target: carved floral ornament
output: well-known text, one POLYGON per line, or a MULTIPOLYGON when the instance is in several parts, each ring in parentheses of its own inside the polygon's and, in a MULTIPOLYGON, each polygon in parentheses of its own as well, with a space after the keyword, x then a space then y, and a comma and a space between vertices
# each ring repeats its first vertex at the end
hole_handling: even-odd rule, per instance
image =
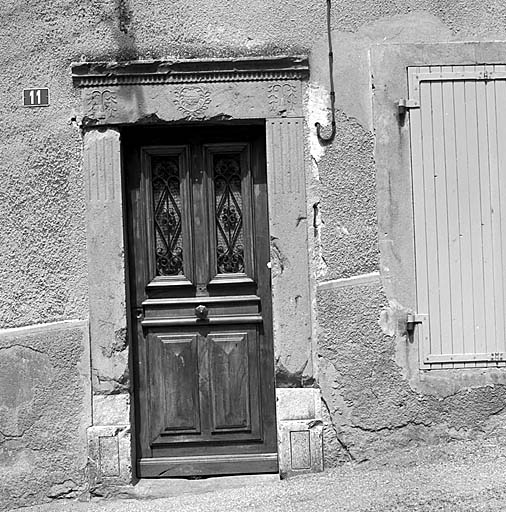
POLYGON ((286 82, 287 83, 279 83, 271 84, 268 88, 268 99, 271 111, 278 113, 292 113, 295 109, 297 98, 297 89, 294 84, 286 82))
POLYGON ((99 90, 94 90, 87 95, 86 115, 92 118, 102 120, 108 120, 114 117, 117 109, 117 100, 115 92, 108 90, 101 91, 99 90))
POLYGON ((207 109, 211 100, 211 95, 209 89, 199 86, 185 86, 179 88, 174 91, 174 102, 178 110, 182 112, 186 116, 190 118, 202 117, 207 109))

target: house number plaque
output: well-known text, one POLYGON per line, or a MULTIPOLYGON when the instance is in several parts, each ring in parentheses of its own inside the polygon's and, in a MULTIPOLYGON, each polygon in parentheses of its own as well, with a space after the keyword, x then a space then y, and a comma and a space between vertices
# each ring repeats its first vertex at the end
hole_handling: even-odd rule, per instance
POLYGON ((23 106, 28 107, 40 107, 49 106, 49 88, 35 88, 33 89, 23 89, 23 106))

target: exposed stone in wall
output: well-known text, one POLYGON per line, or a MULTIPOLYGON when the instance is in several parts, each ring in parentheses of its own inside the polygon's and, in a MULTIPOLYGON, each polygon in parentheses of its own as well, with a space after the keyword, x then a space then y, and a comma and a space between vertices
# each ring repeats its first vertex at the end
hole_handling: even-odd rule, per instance
MULTIPOLYGON (((319 316, 322 333, 319 342, 321 377, 322 395, 327 404, 331 417, 328 424, 338 425, 337 434, 349 451, 350 455, 357 460, 365 460, 393 447, 406 447, 421 442, 434 442, 477 437, 485 433, 504 434, 494 417, 504 415, 506 408, 506 386, 502 384, 477 386, 466 388, 456 386, 450 394, 443 385, 439 396, 435 385, 432 394, 419 392, 411 387, 402 370, 395 362, 396 338, 383 332, 380 323, 384 326, 384 319, 380 320, 378 312, 390 307, 381 290, 381 282, 376 284, 322 291, 318 295, 319 316)), ((451 373, 445 373, 441 377, 451 382, 455 375, 451 373)), ((339 459, 327 456, 327 462, 336 463, 339 459)))
POLYGON ((307 243, 308 237, 308 221, 304 173, 306 163, 304 149, 299 142, 304 137, 304 122, 302 118, 279 118, 267 120, 267 162, 269 213, 269 225, 271 240, 271 280, 272 290, 274 348, 276 361, 276 387, 299 387, 312 384, 314 372, 312 353, 311 320, 309 288, 307 243))
POLYGON ((91 496, 99 496, 106 497, 115 495, 122 487, 131 484, 132 477, 131 438, 129 425, 95 426, 88 429, 88 455, 89 461, 88 466, 89 488, 91 496))
POLYGON ((279 388, 295 388, 310 387, 314 385, 315 381, 311 371, 312 369, 312 365, 308 365, 309 361, 307 360, 297 371, 291 371, 284 366, 278 357, 276 361, 275 371, 276 387, 279 388))
POLYGON ((326 279, 333 279, 371 272, 378 268, 378 255, 374 164, 372 156, 373 146, 372 135, 366 131, 354 120, 349 118, 342 112, 337 113, 337 130, 335 142, 327 148, 325 155, 319 163, 320 190, 320 207, 322 222, 321 235, 322 257, 326 265, 326 279))
POLYGON ((86 429, 91 422, 89 360, 87 326, 86 322, 64 322, 31 328, 0 330, 0 508, 28 505, 53 499, 77 497, 87 491, 86 470, 87 466, 86 429))

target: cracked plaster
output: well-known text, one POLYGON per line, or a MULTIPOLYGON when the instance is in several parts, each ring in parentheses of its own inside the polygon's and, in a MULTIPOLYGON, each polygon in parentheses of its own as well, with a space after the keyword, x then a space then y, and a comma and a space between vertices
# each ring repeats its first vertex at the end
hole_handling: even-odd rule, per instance
POLYGON ((0 510, 8 506, 38 503, 59 496, 75 497, 85 492, 87 455, 85 450, 86 428, 91 421, 89 361, 87 327, 86 322, 64 322, 32 327, 0 331, 0 389, 2 393, 0 404, 0 510))
POLYGON ((322 395, 327 403, 332 420, 339 427, 339 437, 357 460, 367 459, 394 446, 407 446, 421 442, 435 442, 458 438, 474 438, 492 430, 489 424, 490 418, 501 414, 506 407, 506 385, 483 385, 462 388, 462 382, 455 381, 455 373, 440 372, 441 383, 419 391, 411 385, 395 361, 395 336, 382 332, 377 312, 388 306, 379 283, 325 291, 319 293, 320 325, 323 329, 319 343, 320 371, 326 375, 321 378, 322 395))

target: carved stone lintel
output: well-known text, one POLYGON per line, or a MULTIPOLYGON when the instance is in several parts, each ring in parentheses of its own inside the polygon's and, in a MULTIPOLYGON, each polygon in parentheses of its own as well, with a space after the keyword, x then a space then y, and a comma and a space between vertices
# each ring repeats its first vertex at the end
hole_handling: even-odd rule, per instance
POLYGON ((303 115, 301 78, 307 76, 307 62, 303 59, 272 59, 255 60, 179 62, 175 64, 161 63, 111 63, 108 67, 104 64, 80 64, 78 68, 83 74, 74 75, 74 83, 82 88, 82 123, 84 127, 111 125, 121 125, 138 122, 147 123, 162 121, 218 119, 250 119, 299 117, 303 115), (97 77, 99 85, 92 85, 97 77))

